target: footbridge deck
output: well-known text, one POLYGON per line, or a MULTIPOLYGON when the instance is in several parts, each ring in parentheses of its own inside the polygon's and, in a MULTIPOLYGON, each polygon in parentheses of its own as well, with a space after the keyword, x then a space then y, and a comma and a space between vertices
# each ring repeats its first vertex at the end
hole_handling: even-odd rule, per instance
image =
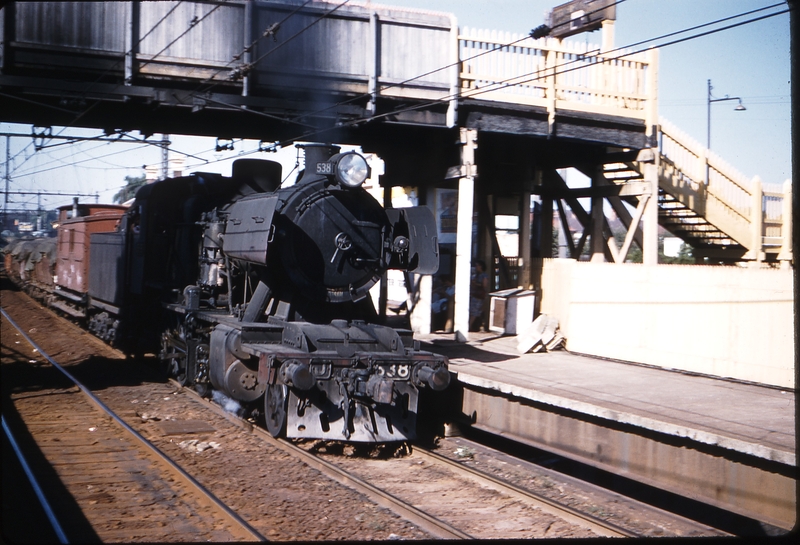
MULTIPOLYGON (((111 132, 125 130, 265 139, 264 150, 299 139, 337 141, 370 147, 400 164, 392 155, 399 141, 417 140, 429 148, 453 141, 451 128, 477 129, 491 149, 492 133, 526 140, 518 148, 504 140, 496 146, 526 150, 532 145, 544 148, 536 162, 558 155, 561 168, 598 147, 607 149, 603 178, 613 185, 628 184, 620 193, 635 207, 644 200, 635 196, 644 168, 634 160, 616 164, 609 157, 614 150, 657 148, 659 223, 697 248, 698 255, 729 260, 791 260, 790 186, 774 187, 748 180, 657 115, 657 50, 632 51, 501 32, 459 28, 453 14, 360 3, 301 2, 286 0, 210 2, 197 0, 182 2, 13 2, 0 9, 0 97, 3 120, 45 126, 57 125, 102 127, 111 132)), ((458 151, 448 149, 441 165, 432 159, 422 163, 426 183, 441 184, 447 169, 458 162, 458 151)), ((388 168, 383 185, 403 185, 410 172, 402 166, 388 168)), ((630 226, 633 216, 613 202, 632 232, 627 245, 643 242, 640 228, 630 226)), ((606 231, 605 259, 624 261, 627 248, 615 248, 606 231)), ((495 168, 479 155, 483 175, 495 168)), ((590 213, 578 213, 588 230, 590 213)))

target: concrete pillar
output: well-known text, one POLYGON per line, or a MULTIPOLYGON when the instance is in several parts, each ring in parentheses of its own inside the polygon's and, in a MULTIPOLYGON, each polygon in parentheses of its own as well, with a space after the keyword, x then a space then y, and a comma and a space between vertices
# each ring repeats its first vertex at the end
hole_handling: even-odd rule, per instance
POLYGON ((477 145, 477 130, 472 130, 460 128, 460 140, 462 145, 461 158, 461 176, 458 187, 458 202, 456 248, 454 311, 454 334, 457 341, 466 342, 469 338, 469 294, 472 254, 472 232, 476 168, 475 167, 475 149, 477 145))
POLYGON ((761 178, 756 175, 751 182, 751 216, 750 220, 751 230, 751 248, 745 257, 754 260, 758 267, 765 257, 763 250, 763 190, 761 178))
POLYGON ((601 53, 604 53, 613 49, 614 49, 614 20, 607 20, 602 20, 601 37, 601 53))
POLYGON ((643 263, 646 265, 657 265, 658 260, 658 170, 659 150, 657 149, 643 150, 640 154, 641 163, 643 161, 644 179, 645 183, 650 184, 650 196, 645 206, 643 214, 643 263))
POLYGON ((781 223, 781 234, 782 240, 781 249, 778 258, 780 261, 782 269, 787 269, 791 264, 793 254, 792 243, 793 245, 792 228, 792 181, 788 179, 784 182, 783 189, 783 197, 781 223))
MULTIPOLYGON (((604 201, 603 197, 594 195, 591 199, 591 224, 592 228, 591 233, 591 262, 605 262, 605 240, 603 234, 604 218, 604 201)), ((601 187, 601 183, 599 179, 602 175, 602 166, 598 166, 595 170, 591 182, 592 188, 596 190, 601 187)))
POLYGON ((410 323, 412 331, 419 334, 429 334, 431 331, 431 310, 432 288, 432 275, 426 275, 408 274, 411 282, 409 298, 414 300, 407 303, 410 310, 410 323))
MULTIPOLYGON (((431 317, 432 289, 433 279, 432 275, 409 274, 413 290, 407 303, 410 314, 410 322, 412 330, 416 333, 423 334, 429 334, 431 331, 431 317)), ((421 186, 417 188, 418 194, 418 201, 420 206, 424 206, 433 201, 434 197, 433 192, 428 186, 421 186)))

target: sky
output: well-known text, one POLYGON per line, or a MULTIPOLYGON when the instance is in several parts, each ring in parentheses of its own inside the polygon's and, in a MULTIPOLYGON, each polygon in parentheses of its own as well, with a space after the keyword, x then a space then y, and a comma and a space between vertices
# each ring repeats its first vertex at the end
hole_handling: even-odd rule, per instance
MULTIPOLYGON (((711 104, 711 149, 748 179, 758 175, 765 184, 779 185, 791 177, 790 84, 789 13, 659 48, 659 114, 705 147, 707 133, 708 79, 713 86, 713 98, 740 97, 746 111, 735 111, 736 100, 711 104)), ((99 202, 112 202, 113 195, 125 184, 125 177, 143 175, 143 164, 161 164, 161 150, 154 146, 92 142, 51 147, 35 152, 30 138, 9 138, 11 191, 56 191, 97 195, 99 202)), ((621 47, 778 3, 780 7, 725 23, 730 24, 782 9, 785 4, 776 0, 627 0, 617 5, 614 46, 621 47)), ((523 34, 545 22, 546 12, 562 2, 545 0, 388 0, 379 4, 454 13, 459 26, 506 31, 523 34)), ((229 174, 232 162, 239 154, 257 148, 257 141, 236 142, 234 151, 215 152, 215 139, 170 135, 173 149, 205 159, 186 158, 184 173, 196 170, 229 174)), ((72 197, 46 197, 10 195, 9 209, 41 206, 49 208, 71 203, 72 197)), ((296 150, 291 146, 276 154, 257 154, 248 156, 281 160, 286 176, 296 163, 296 150)), ((32 126, 4 123, 0 113, 0 132, 30 134, 32 126)), ((600 45, 600 31, 573 36, 568 40, 600 45)), ((638 49, 724 26, 720 25, 640 45, 638 49)), ((97 130, 66 128, 64 134, 93 136, 101 133, 97 130)), ((1 153, 0 176, 6 173, 5 153, 1 153)), ((64 128, 52 127, 53 135, 64 128)), ((6 146, 6 138, 0 138, 0 145, 6 146)), ((81 197, 93 203, 95 197, 81 197)))

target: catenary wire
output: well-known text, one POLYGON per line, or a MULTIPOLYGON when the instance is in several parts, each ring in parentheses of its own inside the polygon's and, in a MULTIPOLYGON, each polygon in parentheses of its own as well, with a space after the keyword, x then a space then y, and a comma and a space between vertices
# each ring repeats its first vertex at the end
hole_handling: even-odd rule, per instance
MULTIPOLYGON (((150 63, 173 45, 206 18, 219 8, 221 4, 216 6, 198 20, 190 22, 190 27, 147 61, 140 64, 139 68, 150 63)), ((282 43, 281 47, 304 32, 324 18, 340 8, 350 0, 346 0, 324 14, 312 23, 282 43)), ((141 38, 133 48, 125 54, 128 55, 167 18, 172 14, 183 1, 182 0, 166 14, 141 38)), ((63 128, 58 134, 59 136, 67 128, 72 125, 92 109, 97 103, 78 114, 72 122, 63 128)), ((301 9, 313 0, 309 0, 285 17, 278 25, 282 24, 301 9)), ((106 74, 104 73, 84 91, 84 99, 89 89, 101 79, 106 74)), ((185 153, 173 149, 174 152, 205 161, 204 159, 185 153)), ((252 63, 253 65, 278 48, 275 48, 252 63)), ((11 160, 15 158, 32 144, 28 144, 24 149, 16 154, 11 160)), ((249 46, 251 48, 259 40, 268 34, 264 34, 249 46)), ((123 61, 119 61, 112 67, 105 72, 107 73, 118 65, 123 61)), ((59 108, 59 110, 74 114, 74 111, 59 108)), ((26 158, 23 162, 14 169, 15 171, 30 158, 26 158)), ((150 145, 160 146, 160 143, 147 143, 150 145)), ((36 103, 34 101, 30 101, 23 99, 29 102, 36 103)), ((241 56, 245 51, 238 55, 241 56)))
MULTIPOLYGON (((776 4, 728 17, 679 31, 667 34, 632 44, 624 47, 628 48, 701 28, 775 7, 784 4, 776 4)), ((653 47, 664 47, 740 26, 785 13, 789 12, 789 9, 770 14, 691 36, 658 45, 653 47)), ((440 103, 452 99, 452 97, 446 97, 428 103, 401 110, 397 110, 376 116, 351 121, 343 124, 353 125, 371 121, 377 118, 396 114, 440 103)), ((334 127, 327 129, 323 129, 302 135, 280 143, 282 145, 304 139, 310 136, 336 129, 341 127, 334 127)), ((465 99, 476 95, 494 90, 501 87, 482 88, 466 95, 465 99)), ((508 85, 508 82, 529 75, 538 74, 539 70, 500 82, 495 82, 495 85, 508 85)), ((643 50, 628 52, 613 58, 606 58, 599 62, 615 60, 647 50, 643 50)), ((584 65, 559 71, 552 75, 555 75, 586 67, 584 65)), ((239 156, 252 154, 263 150, 257 149, 247 152, 240 152, 239 156)), ((542 78, 538 75, 528 80, 514 83, 519 84, 542 78)), ((559 69, 576 61, 571 61, 553 68, 559 69)), ((611 51, 618 51, 624 48, 617 48, 611 51)), ((425 76, 421 75, 408 81, 425 76)), ((210 164, 218 161, 209 161, 210 164)), ((252 113, 258 112, 248 110, 252 113)), ((222 161, 230 159, 219 159, 222 161)))
MULTIPOLYGON (((297 37, 334 12, 349 2, 351 0, 345 0, 322 15, 309 25, 305 27, 289 38, 281 43, 279 46, 269 51, 250 64, 254 65, 261 60, 273 52, 297 37)), ((221 6, 218 5, 193 24, 183 33, 174 40, 148 61, 140 64, 140 68, 160 55, 170 47, 204 19, 221 6)), ((278 25, 282 24, 306 5, 313 0, 309 0, 293 11, 282 20, 278 25)), ((208 162, 207 160, 182 152, 177 152, 181 154, 208 162)), ((248 48, 251 48, 259 40, 266 36, 266 33, 252 43, 248 48)), ((253 111, 252 113, 263 115, 269 117, 275 117, 268 114, 253 111)), ((161 144, 147 142, 148 144, 155 145, 159 145, 161 144)), ((276 119, 283 120, 280 117, 276 119)), ((174 7, 170 12, 174 11, 174 7)))
POLYGON ((261 35, 246 46, 226 64, 226 68, 220 69, 202 82, 194 92, 207 92, 220 83, 220 81, 215 81, 214 78, 227 69, 233 62, 238 60, 244 56, 248 52, 261 40, 276 33, 282 25, 303 8, 315 0, 308 0, 299 6, 280 21, 271 25, 263 31, 261 35), (209 87, 200 91, 200 87, 209 83, 213 83, 209 87))
MULTIPOLYGON (((287 140, 277 143, 277 146, 284 147, 293 142, 305 140, 310 137, 342 128, 344 126, 353 126, 358 124, 372 121, 378 118, 385 117, 442 103, 459 97, 465 98, 459 93, 436 100, 374 116, 345 122, 338 126, 315 130, 287 140)), ((665 47, 705 36, 786 13, 790 10, 785 10, 769 14, 726 26, 636 51, 629 51, 615 57, 605 58, 599 62, 606 62, 616 60, 646 51, 654 47, 665 47)), ((784 4, 776 4, 739 14, 645 40, 611 50, 606 53, 611 53, 695 30, 783 5, 784 4)), ((546 70, 553 70, 553 76, 587 67, 587 65, 582 65, 559 71, 554 70, 576 63, 580 61, 570 61, 546 70)), ((502 87, 487 87, 475 91, 464 97, 469 98, 476 95, 496 90, 502 87)), ((496 82, 495 85, 518 79, 533 74, 538 74, 541 70, 510 78, 502 82, 496 82)), ((518 85, 546 77, 538 75, 527 80, 517 81, 512 85, 518 85)), ((257 149, 248 152, 244 152, 239 155, 248 155, 262 150, 257 149)), ((251 109, 247 111, 254 113, 251 109)))
MULTIPOLYGON (((339 129, 344 126, 351 126, 398 114, 448 102, 458 98, 470 98, 477 95, 497 90, 505 86, 518 85, 531 82, 551 75, 554 76, 588 67, 590 65, 581 65, 561 70, 557 69, 579 62, 586 62, 586 58, 579 60, 575 60, 542 70, 538 70, 496 82, 491 85, 466 94, 460 92, 420 104, 375 115, 344 122, 337 126, 306 133, 277 144, 283 146, 326 132, 339 129), (534 74, 538 74, 528 79, 518 80, 534 74), (552 72, 546 75, 537 75, 541 72, 552 72)), ((789 9, 784 10, 679 39, 634 51, 625 52, 614 57, 606 57, 596 63, 608 62, 616 60, 643 52, 654 47, 660 48, 680 43, 762 20, 789 12, 789 9)), ((722 22, 783 4, 774 5, 718 20, 646 40, 611 50, 606 54, 662 39, 722 22)))
MULTIPOLYGON (((394 88, 454 67, 463 63, 500 50, 514 46, 519 43, 528 39, 531 35, 526 35, 518 39, 481 52, 471 56, 429 71, 397 83, 389 84, 381 84, 378 93, 394 88)), ((320 110, 292 118, 287 121, 291 122, 323 113, 330 110, 371 96, 368 92, 337 103, 320 110)), ((585 17, 617 5, 627 0, 618 0, 615 2, 603 7, 588 12, 583 15, 585 17)), ((570 23, 572 21, 566 21, 551 27, 551 30, 570 23)))
MULTIPOLYGON (((150 60, 139 65, 140 68, 145 65, 151 62, 179 40, 194 28, 208 16, 219 8, 223 4, 219 4, 204 15, 198 20, 190 22, 190 27, 158 53, 151 57, 150 60)), ((184 0, 180 0, 177 4, 170 9, 147 33, 138 40, 137 44, 125 53, 124 57, 132 53, 141 43, 146 38, 180 6, 184 0)), ((62 128, 58 135, 62 134, 64 130, 72 126, 96 106, 100 103, 98 101, 77 114, 73 120, 62 128)), ((82 98, 85 99, 86 95, 91 88, 104 77, 104 75, 119 65, 123 61, 117 61, 117 63, 111 67, 103 74, 83 91, 82 98)), ((24 152, 32 144, 28 144, 25 148, 16 154, 12 159, 16 158, 19 154, 24 152)), ((62 110, 72 114, 76 114, 76 112, 69 110, 62 110)), ((29 102, 37 103, 36 102, 25 99, 20 99, 29 102)), ((21 163, 23 164, 30 158, 27 158, 21 163)))
MULTIPOLYGON (((369 122, 378 119, 443 103, 459 98, 467 98, 499 89, 505 86, 517 85, 534 81, 543 77, 538 75, 527 80, 516 81, 512 84, 509 82, 545 71, 540 69, 534 72, 523 74, 494 83, 489 86, 464 94, 458 92, 435 100, 401 109, 345 122, 338 126, 310 131, 299 136, 277 143, 278 146, 284 146, 296 141, 303 140, 321 133, 331 131, 346 126, 351 126, 361 123, 369 122)), ((605 55, 658 40, 689 32, 762 11, 785 5, 781 3, 777 3, 738 14, 662 35, 657 37, 644 40, 610 50, 604 53, 605 55)), ((757 18, 671 42, 654 47, 663 47, 710 34, 759 20, 765 18, 784 13, 789 10, 773 13, 761 18, 757 18)), ((545 69, 553 72, 552 76, 587 67, 588 66, 584 64, 568 69, 561 69, 567 66, 593 59, 598 57, 585 57, 582 59, 578 59, 545 69)), ((600 62, 614 61, 624 57, 647 51, 643 49, 624 53, 615 57, 605 58, 600 62)), ((326 108, 320 112, 326 111, 340 104, 346 104, 356 99, 360 99, 370 94, 365 94, 326 108)), ((452 64, 405 81, 410 81, 452 66, 452 64)), ((481 54, 492 52, 510 46, 506 44, 494 49, 483 52, 481 54)), ((253 114, 261 114, 251 109, 241 108, 241 110, 253 114)), ((299 118, 307 117, 315 114, 305 114, 299 118)), ((239 110, 240 108, 228 106, 233 110, 239 110)), ((389 86, 381 89, 388 89, 389 86)), ((401 85, 401 83, 393 85, 401 85)))

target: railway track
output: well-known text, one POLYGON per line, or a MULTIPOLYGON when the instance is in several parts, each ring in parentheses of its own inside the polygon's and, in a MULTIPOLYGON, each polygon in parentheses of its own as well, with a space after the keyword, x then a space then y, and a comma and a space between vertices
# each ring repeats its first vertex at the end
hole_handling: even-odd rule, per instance
POLYGON ((414 448, 413 453, 394 460, 398 464, 395 473, 414 489, 418 480, 428 480, 427 476, 420 473, 418 464, 425 463, 445 468, 445 476, 420 488, 413 498, 398 494, 384 474, 354 471, 353 466, 369 466, 376 461, 368 458, 340 456, 326 459, 312 452, 315 442, 295 444, 291 441, 273 438, 267 431, 227 412, 222 407, 191 392, 191 398, 251 431, 263 441, 284 451, 325 475, 354 489, 382 507, 389 509, 434 537, 441 539, 475 539, 523 537, 524 532, 537 533, 536 527, 554 528, 554 535, 574 535, 578 537, 636 537, 636 534, 614 524, 575 510, 448 460, 426 449, 414 448), (442 509, 441 497, 430 493, 430 488, 441 484, 442 489, 455 486, 459 490, 458 512, 472 511, 465 517, 446 507, 442 509), (493 498, 497 510, 481 502, 484 496, 477 491, 491 489, 489 494, 502 496, 499 503, 493 498))
MULTIPOLYGON (((9 404, 4 409, 3 427, 19 456, 32 451, 36 455, 23 457, 21 462, 32 476, 39 472, 35 487, 61 542, 90 541, 229 541, 233 540, 262 541, 266 539, 188 474, 109 409, 91 392, 39 347, 3 310, 5 336, 11 333, 6 324, 14 327, 38 356, 23 362, 30 364, 45 359, 50 365, 28 365, 25 382, 17 382, 9 404), (5 414, 12 415, 19 431, 13 432, 5 414)), ((17 357, 28 351, 20 346, 17 357)))
MULTIPOLYGON (((286 441, 282 441, 283 446, 294 451, 311 465, 335 478, 343 479, 360 488, 364 494, 385 500, 383 505, 397 512, 434 536, 444 539, 504 539, 520 537, 534 520, 525 521, 525 511, 535 519, 541 519, 541 512, 589 531, 595 536, 610 537, 636 537, 636 534, 618 526, 558 504, 540 496, 451 461, 429 450, 416 448, 407 461, 419 465, 425 464, 438 466, 445 474, 439 474, 439 480, 443 490, 449 489, 453 483, 471 482, 472 486, 460 485, 454 497, 449 501, 442 502, 442 497, 449 493, 432 494, 406 493, 417 485, 417 475, 409 474, 410 478, 404 479, 406 494, 386 485, 386 480, 378 487, 338 464, 329 462, 286 441), (497 509, 487 508, 482 497, 487 488, 506 498, 499 499, 497 509), (448 503, 458 504, 457 511, 448 507, 448 503), (503 512, 510 506, 514 507, 507 512, 503 512)), ((426 489, 430 489, 432 482, 428 480, 426 489)), ((547 526, 554 524, 548 519, 547 526)))
MULTIPOLYGON (((301 459, 304 463, 331 478, 353 488, 376 503, 393 511, 434 537, 442 539, 490 539, 517 538, 541 523, 544 514, 545 525, 553 529, 553 536, 639 537, 657 535, 716 536, 729 535, 715 529, 605 491, 574 479, 567 479, 568 486, 581 484, 591 489, 596 503, 590 509, 603 514, 602 501, 619 505, 659 529, 654 533, 651 529, 644 531, 598 517, 586 510, 573 507, 464 464, 425 448, 414 447, 413 452, 398 459, 372 459, 368 456, 320 455, 313 453, 322 442, 294 442, 275 439, 264 430, 226 411, 223 407, 190 392, 192 398, 251 432, 265 442, 301 459), (419 468, 423 465, 434 470, 439 476, 433 479, 419 468), (376 466, 396 464, 394 469, 376 471, 376 466), (538 513, 526 519, 526 511, 538 513), (393 480, 388 474, 392 473, 402 477, 393 480), (492 504, 485 501, 487 490, 492 504)), ((519 463, 526 469, 532 469, 530 464, 465 439, 458 439, 457 444, 496 458, 500 464, 519 463)))
MULTIPOLYGON (((211 456, 193 454, 183 458, 181 464, 188 462, 193 474, 256 526, 259 531, 273 539, 395 539, 423 539, 427 536, 447 539, 667 535, 719 535, 698 530, 677 529, 660 520, 643 527, 619 524, 593 516, 608 499, 599 494, 589 499, 594 509, 570 509, 567 505, 530 492, 491 477, 445 460, 441 455, 419 448, 396 459, 376 458, 367 455, 345 456, 332 452, 338 447, 323 443, 277 441, 264 432, 190 390, 163 383, 153 390, 134 386, 123 388, 124 394, 110 397, 112 387, 98 391, 108 403, 116 396, 113 406, 135 427, 173 457, 185 454, 176 446, 182 437, 164 436, 157 423, 143 420, 145 407, 149 414, 180 414, 178 421, 189 418, 208 422, 218 430, 208 437, 227 442, 219 452, 242 452, 241 466, 211 456), (414 524, 387 521, 387 517, 366 506, 373 503, 414 524), (320 483, 315 470, 348 487, 342 491, 320 483), (237 429, 254 433, 225 431, 220 414, 237 429), (284 477, 273 484, 257 484, 271 474, 284 477), (301 488, 305 495, 301 503, 296 496, 301 488), (279 487, 288 487, 287 496, 282 496, 279 487), (281 467, 267 469, 274 461, 281 467), (285 469, 288 457, 295 460, 285 469), (239 441, 245 446, 233 450, 239 441), (217 417, 207 411, 212 408, 217 417)), ((457 443, 452 439, 442 439, 438 452, 449 455, 457 443)), ((486 464, 483 451, 468 464, 486 464)), ((555 485, 572 495, 572 483, 555 485)), ((643 509, 638 517, 656 518, 643 509)), ((610 519, 624 519, 618 512, 612 512, 610 519)), ((39 317, 30 324, 49 322, 39 317)), ((643 507, 632 506, 628 514, 643 507)), ((96 507, 108 498, 99 498, 96 507)), ((534 475, 524 468, 523 474, 534 475)))

